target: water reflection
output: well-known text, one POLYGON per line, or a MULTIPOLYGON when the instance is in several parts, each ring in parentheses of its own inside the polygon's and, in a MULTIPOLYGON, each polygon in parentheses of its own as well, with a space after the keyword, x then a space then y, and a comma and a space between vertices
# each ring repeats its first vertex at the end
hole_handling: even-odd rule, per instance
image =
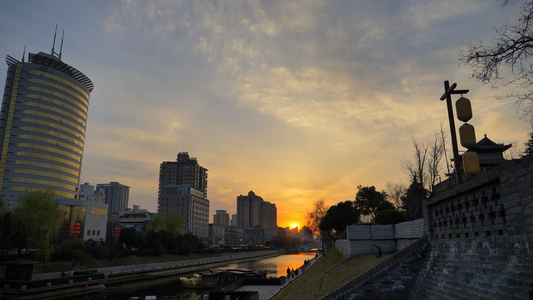
POLYGON ((295 270, 303 265, 305 260, 309 260, 315 257, 315 253, 300 253, 298 254, 282 255, 280 256, 256 260, 253 260, 236 263, 231 263, 224 267, 218 268, 216 269, 236 269, 243 268, 257 270, 267 270, 268 277, 272 277, 287 276, 287 268, 293 269, 295 270))
MULTIPOLYGON (((199 290, 180 290, 179 283, 179 277, 184 276, 188 277, 194 274, 184 275, 162 278, 149 281, 133 282, 109 288, 105 290, 103 294, 89 296, 83 299, 99 300, 104 299, 128 300, 131 296, 144 297, 148 295, 167 296, 179 295, 180 299, 203 299, 202 295, 207 292, 199 290)), ((243 268, 257 270, 266 270, 269 277, 273 277, 286 276, 287 267, 295 270, 303 265, 305 260, 309 260, 316 256, 314 253, 302 253, 298 254, 282 255, 274 257, 259 259, 254 259, 237 263, 232 263, 218 269, 228 269, 243 268)))

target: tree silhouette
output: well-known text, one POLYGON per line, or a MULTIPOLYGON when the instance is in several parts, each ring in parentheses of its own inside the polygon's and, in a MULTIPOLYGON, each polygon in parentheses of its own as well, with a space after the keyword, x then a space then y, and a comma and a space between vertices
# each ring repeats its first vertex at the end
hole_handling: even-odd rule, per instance
POLYGON ((324 217, 321 221, 319 225, 320 229, 325 231, 334 230, 338 233, 343 232, 347 226, 352 225, 359 222, 360 213, 354 205, 353 201, 347 201, 343 202, 340 202, 336 205, 331 206, 324 217))
POLYGON ((362 215, 366 215, 374 219, 375 215, 381 211, 387 209, 394 209, 394 205, 387 200, 388 196, 384 191, 378 192, 374 186, 367 187, 363 187, 359 184, 358 190, 354 204, 356 208, 360 211, 362 215))
POLYGON ((427 198, 429 193, 428 192, 417 179, 416 177, 413 177, 410 185, 405 194, 402 198, 403 208, 410 220, 418 219, 423 217, 423 210, 422 212, 423 203, 427 198))
MULTIPOLYGON (((16 229, 24 239, 21 244, 24 248, 38 250, 30 253, 30 257, 46 262, 49 261, 52 248, 52 239, 58 234, 58 227, 57 222, 59 215, 59 210, 54 201, 54 194, 51 190, 42 191, 28 192, 19 199, 19 206, 14 210, 13 219, 16 225, 16 229)), ((19 255, 21 248, 19 246, 19 255)))
POLYGON ((173 213, 165 215, 155 215, 151 216, 150 221, 147 228, 147 231, 153 231, 157 232, 161 231, 165 231, 171 234, 176 237, 180 234, 180 230, 184 223, 183 217, 179 214, 173 213))
MULTIPOLYGON (((525 114, 530 116, 533 111, 533 104, 532 100, 533 92, 533 0, 523 0, 521 7, 517 15, 514 23, 505 24, 496 30, 496 36, 490 43, 484 43, 480 42, 467 45, 467 50, 461 52, 460 62, 471 65, 473 69, 473 77, 484 83, 494 84, 499 81, 503 81, 504 85, 512 84, 521 89, 525 89, 523 93, 511 96, 516 97, 519 104, 523 104, 528 103, 522 107, 525 114), (508 78, 504 80, 503 70, 507 68, 511 73, 512 78, 508 78)), ((511 1, 504 1, 505 5, 511 1)))
POLYGON ((533 153, 533 127, 532 130, 529 134, 529 138, 527 142, 525 144, 526 150, 525 148, 523 156, 533 153))

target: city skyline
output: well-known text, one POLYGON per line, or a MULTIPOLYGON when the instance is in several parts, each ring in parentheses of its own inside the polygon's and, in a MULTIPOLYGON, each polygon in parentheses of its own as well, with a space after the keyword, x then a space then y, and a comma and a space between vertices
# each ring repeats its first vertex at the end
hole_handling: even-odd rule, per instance
MULTIPOLYGON (((413 137, 421 142, 428 141, 442 127, 449 131, 445 104, 439 100, 445 79, 471 91, 466 96, 471 100, 474 114, 470 124, 474 125, 479 140, 485 134, 496 143, 512 143, 519 150, 527 139, 529 124, 520 118, 514 100, 504 98, 513 91, 512 87, 491 88, 472 79, 470 67, 458 64, 459 54, 470 43, 491 40, 501 23, 512 22, 517 5, 502 6, 500 1, 433 1, 429 3, 414 3, 410 1, 328 2, 313 1, 275 2, 142 2, 22 1, 0 3, 0 54, 20 60, 26 44, 26 53, 50 52, 55 26, 59 25, 58 33, 65 30, 62 60, 80 70, 93 81, 95 88, 91 94, 80 182, 100 183, 116 181, 130 187, 130 203, 157 212, 158 175, 160 163, 186 151, 199 159, 209 171, 210 218, 217 209, 235 213, 237 196, 253 191, 277 207, 279 227, 305 225, 305 216, 313 201, 323 199, 330 205, 355 198, 358 184, 384 190, 388 181, 408 183, 409 178, 402 170, 400 160, 411 158, 413 137)), ((5 83, 7 64, 0 65, 0 82, 5 83)))

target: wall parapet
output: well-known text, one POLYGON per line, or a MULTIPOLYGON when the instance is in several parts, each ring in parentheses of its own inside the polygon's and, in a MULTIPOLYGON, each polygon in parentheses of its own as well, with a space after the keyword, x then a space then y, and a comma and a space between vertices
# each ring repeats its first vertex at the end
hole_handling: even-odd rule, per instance
POLYGON ((437 299, 462 298, 475 299, 479 298, 490 299, 530 299, 533 295, 533 251, 530 250, 533 245, 533 155, 531 154, 521 159, 506 161, 496 168, 465 181, 462 185, 443 190, 424 203, 424 216, 431 244, 431 257, 419 278, 415 289, 411 295, 413 299, 437 299))

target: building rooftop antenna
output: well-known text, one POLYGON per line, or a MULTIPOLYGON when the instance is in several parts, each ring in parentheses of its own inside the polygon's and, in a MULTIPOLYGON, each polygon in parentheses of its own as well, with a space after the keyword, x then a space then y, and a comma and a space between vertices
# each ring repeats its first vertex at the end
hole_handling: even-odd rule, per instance
POLYGON ((58 25, 56 23, 56 27, 54 35, 53 44, 51 54, 53 56, 55 52, 55 45, 57 30, 58 25))
POLYGON ((26 47, 26 45, 24 45, 24 49, 22 58, 22 62, 24 62, 26 47))
POLYGON ((63 44, 64 34, 64 30, 63 30, 60 49, 59 55, 59 59, 61 60, 62 50, 63 44))

